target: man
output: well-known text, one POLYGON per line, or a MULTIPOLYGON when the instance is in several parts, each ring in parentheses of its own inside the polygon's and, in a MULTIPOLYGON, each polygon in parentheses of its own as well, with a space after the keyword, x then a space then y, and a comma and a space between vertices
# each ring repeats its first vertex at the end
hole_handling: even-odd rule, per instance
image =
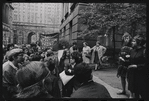
POLYGON ((24 61, 23 56, 23 50, 18 48, 10 50, 9 54, 8 52, 8 56, 9 62, 5 65, 3 65, 3 94, 5 98, 13 98, 14 96, 17 92, 17 84, 18 84, 16 79, 15 77, 16 73, 19 68, 19 63, 23 62, 24 61))
POLYGON ((8 44, 7 47, 7 51, 4 57, 3 62, 4 63, 8 61, 8 55, 9 51, 13 49, 14 48, 14 44, 8 44))
POLYGON ((71 96, 71 98, 111 98, 110 94, 109 93, 106 88, 102 85, 93 81, 92 78, 92 70, 88 64, 84 63, 79 63, 81 64, 76 65, 74 69, 74 75, 76 76, 74 76, 79 83, 80 81, 80 85, 81 84, 79 88, 75 91, 74 92, 71 96))

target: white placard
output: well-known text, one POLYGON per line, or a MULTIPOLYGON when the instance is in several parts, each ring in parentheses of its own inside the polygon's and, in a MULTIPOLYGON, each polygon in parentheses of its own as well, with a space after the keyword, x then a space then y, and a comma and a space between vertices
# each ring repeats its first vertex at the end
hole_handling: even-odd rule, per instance
POLYGON ((65 86, 74 76, 75 75, 71 76, 67 75, 66 76, 65 71, 64 71, 59 74, 60 78, 62 81, 65 86))
POLYGON ((59 62, 63 54, 64 50, 59 50, 58 53, 58 60, 59 62))

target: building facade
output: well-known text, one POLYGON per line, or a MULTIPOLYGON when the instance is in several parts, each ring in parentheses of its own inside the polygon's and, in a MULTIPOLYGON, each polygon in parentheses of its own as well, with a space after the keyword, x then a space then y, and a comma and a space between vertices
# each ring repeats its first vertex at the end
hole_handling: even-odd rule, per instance
POLYGON ((13 7, 14 7, 13 16, 13 21, 16 22, 26 22, 31 23, 46 24, 60 24, 61 17, 60 13, 62 9, 61 8, 61 3, 12 3, 13 7))
MULTIPOLYGON (((13 7, 14 7, 13 16, 13 20, 14 38, 14 43, 19 44, 29 44, 33 42, 39 41, 41 40, 39 39, 44 40, 44 39, 41 39, 40 34, 49 34, 57 32, 59 32, 60 21, 61 15, 61 10, 62 4, 60 3, 12 3, 13 7)), ((43 43, 47 43, 46 37, 45 38, 46 41, 43 41, 43 43)))
POLYGON ((3 13, 2 18, 2 23, 3 37, 3 44, 6 45, 9 43, 12 43, 13 41, 13 36, 12 21, 12 11, 15 9, 13 8, 11 3, 3 3, 2 8, 2 15, 3 13))
MULTIPOLYGON (((62 13, 61 23, 60 30, 60 39, 64 39, 69 41, 71 45, 73 41, 76 41, 78 45, 80 48, 84 46, 82 45, 83 41, 85 41, 90 45, 88 46, 93 47, 95 44, 97 40, 101 42, 100 43, 104 46, 109 48, 113 48, 113 33, 110 33, 106 35, 100 35, 100 34, 93 38, 85 39, 81 39, 79 36, 80 32, 82 32, 86 27, 86 25, 82 24, 80 20, 81 20, 80 15, 81 17, 81 13, 80 11, 86 7, 89 7, 89 4, 87 3, 63 3, 62 10, 63 10, 62 13)), ((116 47, 114 48, 121 48, 121 43, 122 39, 121 41, 122 34, 117 34, 114 36, 116 40, 115 41, 116 47)))
POLYGON ((83 41, 84 40, 79 40, 78 37, 79 33, 83 30, 85 26, 83 26, 80 22, 81 18, 80 20, 80 10, 89 5, 86 3, 63 3, 62 10, 62 15, 60 28, 60 32, 59 39, 62 40, 60 39, 65 39, 65 40, 69 41, 70 45, 74 42, 72 41, 76 41, 78 43, 79 47, 83 47, 81 46, 83 41))

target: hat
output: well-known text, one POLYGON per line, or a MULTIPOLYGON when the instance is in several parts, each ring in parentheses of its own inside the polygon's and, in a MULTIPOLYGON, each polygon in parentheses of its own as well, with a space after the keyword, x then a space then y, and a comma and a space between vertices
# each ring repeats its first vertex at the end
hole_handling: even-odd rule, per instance
POLYGON ((8 57, 12 56, 19 53, 23 53, 23 50, 19 48, 15 48, 15 49, 10 50, 9 54, 8 52, 8 57))

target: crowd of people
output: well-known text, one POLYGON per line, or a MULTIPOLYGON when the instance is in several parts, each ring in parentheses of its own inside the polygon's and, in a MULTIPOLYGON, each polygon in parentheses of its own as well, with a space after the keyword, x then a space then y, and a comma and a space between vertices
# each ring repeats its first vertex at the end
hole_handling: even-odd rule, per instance
MULTIPOLYGON (((77 43, 75 42, 74 41, 72 48, 71 46, 68 50, 64 45, 62 50, 64 50, 59 61, 58 59, 54 52, 50 49, 42 50, 38 45, 38 48, 36 44, 32 44, 24 46, 18 46, 13 44, 9 44, 6 49, 4 46, 3 48, 3 97, 4 99, 17 98, 111 98, 111 97, 108 91, 103 85, 96 83, 92 80, 92 69, 88 63, 89 63, 91 59, 88 56, 89 62, 87 62, 84 58, 85 49, 81 52, 78 51, 77 43), (64 72, 66 76, 74 76, 65 84, 63 83, 61 78, 59 74, 63 72, 64 72), (88 96, 85 95, 88 94, 88 96)), ((82 47, 85 48, 86 46, 82 47)), ((91 48, 90 51, 91 53, 91 48)))
MULTIPOLYGON (((3 48, 3 97, 4 99, 15 98, 111 98, 111 96, 106 88, 102 85, 93 81, 92 68, 89 64, 94 62, 95 66, 94 70, 100 69, 100 63, 101 59, 104 55, 107 49, 107 48, 101 45, 99 41, 97 41, 95 46, 92 47, 88 46, 87 42, 83 42, 82 52, 80 52, 75 41, 70 48, 66 48, 66 46, 63 46, 63 51, 62 55, 59 59, 51 49, 42 50, 39 45, 35 44, 26 45, 26 46, 19 47, 13 44, 9 44, 6 49, 4 46, 3 48), (65 84, 61 78, 62 78, 60 74, 64 72, 65 76, 69 78, 70 77, 69 81, 65 84)), ((123 90, 118 94, 126 94, 126 79, 128 83, 128 90, 130 90, 130 98, 147 98, 146 89, 147 85, 146 84, 146 72, 145 61, 146 63, 145 50, 146 48, 144 47, 145 41, 139 34, 133 38, 126 32, 123 37, 124 43, 123 47, 121 49, 119 56, 119 65, 117 75, 117 77, 121 77, 122 86, 123 90)))

